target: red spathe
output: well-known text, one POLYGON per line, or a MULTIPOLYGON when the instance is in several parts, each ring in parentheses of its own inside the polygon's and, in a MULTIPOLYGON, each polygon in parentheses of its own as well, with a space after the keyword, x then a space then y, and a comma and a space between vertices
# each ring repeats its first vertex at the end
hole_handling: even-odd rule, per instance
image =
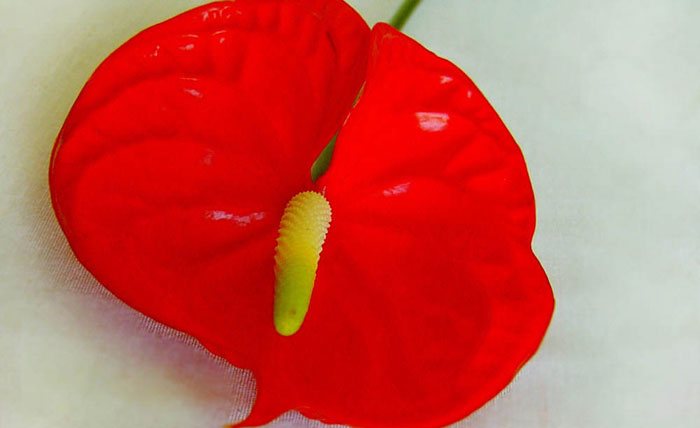
POLYGON ((161 322, 193 335, 213 352, 255 373, 259 395, 246 425, 264 424, 290 408, 326 422, 366 427, 426 427, 443 425, 463 418, 501 391, 538 348, 554 308, 548 280, 530 248, 535 223, 533 194, 521 152, 488 102, 465 74, 384 23, 372 29, 342 0, 240 0, 203 6, 142 32, 117 50, 96 71, 76 101, 57 140, 50 175, 53 204, 62 227, 79 260, 104 285, 131 306, 161 322), (298 333, 288 338, 276 334, 272 320, 275 242, 282 212, 289 199, 305 189, 324 193, 333 208, 333 219, 322 252, 308 316, 298 333), (310 180, 310 166, 336 131, 340 131, 330 169, 316 184, 310 180), (351 107, 362 86, 357 106, 351 107))

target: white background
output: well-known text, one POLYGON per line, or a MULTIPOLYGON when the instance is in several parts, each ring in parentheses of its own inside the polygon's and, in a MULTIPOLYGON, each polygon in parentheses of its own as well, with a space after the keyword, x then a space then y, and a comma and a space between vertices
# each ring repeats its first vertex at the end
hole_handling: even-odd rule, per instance
MULTIPOLYGON (((460 425, 466 427, 612 427, 700 427, 700 9, 700 1, 425 0, 404 31, 465 69, 490 99, 524 150, 537 197, 539 221, 534 246, 550 277, 557 300, 555 317, 541 350, 506 391, 460 425)), ((254 394, 251 376, 210 357, 194 341, 153 324, 106 293, 73 258, 50 210, 47 185, 48 160, 53 140, 80 88, 100 60, 135 32, 201 2, 178 0, 0 0, 0 428, 81 428, 85 427, 186 428, 217 427, 245 416, 254 394)), ((389 17, 399 1, 350 1, 372 23, 389 17)), ((293 413, 284 416, 274 426, 299 426, 303 420, 293 413)))

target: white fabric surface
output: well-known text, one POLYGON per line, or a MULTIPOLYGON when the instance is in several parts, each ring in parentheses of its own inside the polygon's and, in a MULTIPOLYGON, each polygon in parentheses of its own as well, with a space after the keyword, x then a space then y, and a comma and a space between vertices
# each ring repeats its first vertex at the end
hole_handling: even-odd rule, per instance
MULTIPOLYGON (((426 0, 406 27, 406 32, 466 70, 484 91, 520 143, 528 162, 538 202, 538 226, 534 246, 550 277, 558 303, 553 322, 541 350, 506 391, 463 423, 462 427, 560 427, 583 428, 697 427, 700 422, 700 82, 700 3, 696 0, 545 1, 426 0)), ((53 140, 80 88, 97 64, 121 42, 139 30, 201 2, 180 0, 0 0, 0 428, 81 428, 85 427, 188 428, 217 427, 245 416, 255 395, 252 375, 213 358, 192 340, 150 321, 112 297, 74 260, 50 210, 47 185, 48 160, 53 140)), ((371 22, 390 16, 400 1, 350 1, 371 22)), ((316 426, 292 412, 279 419, 273 426, 316 426)))

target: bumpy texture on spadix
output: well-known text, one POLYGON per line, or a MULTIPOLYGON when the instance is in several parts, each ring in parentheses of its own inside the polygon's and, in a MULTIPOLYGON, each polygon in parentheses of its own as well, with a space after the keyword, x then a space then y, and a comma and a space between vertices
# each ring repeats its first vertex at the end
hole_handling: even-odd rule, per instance
POLYGON ((299 194, 292 198, 285 209, 280 225, 275 257, 275 274, 274 321, 276 330, 283 336, 288 336, 297 332, 301 326, 309 306, 321 251, 331 220, 331 208, 327 200, 319 193, 308 191, 299 194))
POLYGON ((547 279, 530 247, 535 224, 533 195, 523 157, 503 123, 472 81, 459 69, 388 26, 379 23, 371 32, 361 18, 341 0, 240 0, 203 6, 140 33, 107 58, 93 74, 75 103, 57 139, 51 163, 50 180, 53 207, 77 258, 100 282, 128 304, 158 321, 193 335, 212 352, 254 373, 257 384, 256 404, 242 425, 261 425, 292 409, 326 422, 378 428, 443 426, 465 417, 500 392, 538 348, 551 317, 554 303, 547 279), (309 190, 323 195, 333 209, 333 219, 317 266, 310 303, 301 327, 293 336, 280 336, 274 323, 276 247, 286 204, 296 195, 309 190), (323 148, 337 132, 335 152, 327 173, 312 183, 309 169, 323 148))

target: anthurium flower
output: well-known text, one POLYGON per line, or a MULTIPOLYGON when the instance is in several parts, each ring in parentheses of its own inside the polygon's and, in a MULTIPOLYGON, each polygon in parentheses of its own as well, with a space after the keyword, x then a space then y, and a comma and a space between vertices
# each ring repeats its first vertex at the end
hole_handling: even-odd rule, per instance
POLYGON ((533 193, 520 149, 485 98, 463 71, 384 23, 370 30, 360 16, 341 0, 239 0, 203 6, 141 32, 101 63, 77 99, 57 139, 51 164, 50 179, 54 211, 78 259, 101 283, 129 305, 163 323, 193 335, 212 352, 255 374, 258 394, 251 415, 241 425, 260 425, 291 409, 326 422, 368 427, 423 427, 443 425, 465 417, 502 390, 537 349, 552 315, 553 299, 546 276, 530 248, 535 224, 533 193), (330 168, 314 182, 309 169, 334 134, 339 133, 330 168))

